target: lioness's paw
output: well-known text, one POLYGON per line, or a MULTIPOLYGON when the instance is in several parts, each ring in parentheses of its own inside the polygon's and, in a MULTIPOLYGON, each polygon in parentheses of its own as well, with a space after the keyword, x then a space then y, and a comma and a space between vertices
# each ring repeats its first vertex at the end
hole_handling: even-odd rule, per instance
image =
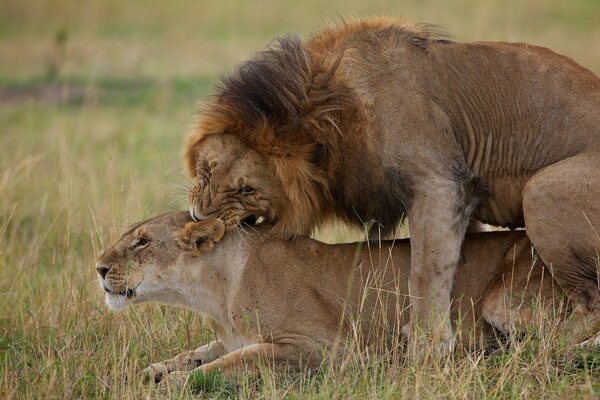
POLYGON ((143 378, 145 383, 153 382, 158 384, 163 378, 169 374, 169 370, 167 366, 163 363, 156 363, 151 365, 142 371, 143 378))
POLYGON ((600 346, 600 332, 599 332, 595 334, 595 335, 588 339, 578 344, 576 347, 582 348, 586 348, 596 346, 600 346))
POLYGON ((184 388, 188 381, 190 374, 189 372, 178 371, 174 371, 164 376, 162 380, 160 381, 160 385, 165 387, 181 389, 184 388))

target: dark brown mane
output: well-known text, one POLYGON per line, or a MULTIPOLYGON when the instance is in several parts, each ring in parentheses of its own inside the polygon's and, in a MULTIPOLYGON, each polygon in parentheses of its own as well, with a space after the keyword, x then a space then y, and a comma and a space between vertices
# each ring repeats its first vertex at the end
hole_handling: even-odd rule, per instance
POLYGON ((331 131, 338 130, 333 114, 345 108, 350 102, 347 95, 333 84, 332 79, 344 52, 322 56, 317 60, 312 58, 304 42, 296 36, 289 36, 277 40, 265 50, 243 63, 230 75, 221 78, 221 82, 211 100, 203 109, 204 125, 212 125, 217 127, 218 132, 211 132, 204 129, 201 136, 225 132, 233 133, 265 155, 265 143, 270 147, 268 155, 289 154, 291 144, 304 144, 308 142, 326 144, 336 140, 335 135, 331 136, 331 131), (263 129, 256 129, 267 125, 269 133, 265 135, 263 129), (257 131, 261 132, 257 138, 257 131))
POLYGON ((285 125, 294 124, 302 115, 303 107, 307 102, 306 93, 312 83, 313 75, 312 66, 308 55, 301 39, 295 36, 289 36, 278 40, 272 45, 249 60, 241 64, 233 74, 221 78, 222 82, 218 88, 215 97, 218 103, 226 104, 246 125, 255 126, 266 119, 279 125, 285 125))
MULTIPOLYGON (((295 127, 303 124, 302 119, 313 110, 319 108, 332 111, 341 107, 343 99, 335 99, 323 93, 315 93, 323 90, 330 82, 344 52, 344 46, 340 47, 339 54, 319 54, 319 58, 324 57, 330 59, 314 60, 305 43, 298 36, 290 35, 276 40, 263 51, 239 65, 232 74, 221 77, 221 83, 217 87, 212 107, 218 108, 219 104, 226 105, 228 112, 234 113, 245 125, 253 127, 266 120, 283 128, 295 127)), ((359 32, 373 35, 378 41, 395 40, 408 41, 418 46, 428 41, 446 42, 449 36, 439 27, 429 24, 409 24, 395 20, 373 21, 373 26, 359 32)), ((351 36, 358 27, 353 23, 344 23, 337 28, 347 31, 336 38, 351 36)), ((326 30, 313 38, 311 42, 319 40, 320 35, 333 35, 326 30)))

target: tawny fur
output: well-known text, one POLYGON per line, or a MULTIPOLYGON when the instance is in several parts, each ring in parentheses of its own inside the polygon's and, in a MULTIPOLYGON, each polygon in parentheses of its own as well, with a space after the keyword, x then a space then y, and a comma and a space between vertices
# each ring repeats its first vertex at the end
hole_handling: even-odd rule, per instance
MULTIPOLYGON (((401 327, 408 322, 408 277, 410 266, 410 246, 408 241, 383 242, 381 247, 371 247, 364 243, 329 245, 307 238, 286 240, 275 237, 262 228, 222 235, 223 223, 216 219, 191 223, 188 213, 173 213, 140 224, 151 243, 132 258, 130 244, 136 240, 136 231, 131 231, 98 258, 98 265, 112 265, 104 280, 118 287, 136 287, 135 293, 128 298, 128 304, 154 300, 194 310, 210 321, 217 340, 195 350, 183 353, 173 359, 151 365, 147 371, 157 380, 185 380, 185 372, 198 368, 205 372, 220 369, 227 373, 243 370, 260 362, 293 369, 318 366, 325 361, 333 362, 343 353, 349 336, 364 346, 382 349, 395 339, 401 327), (193 244, 199 236, 216 243, 213 249, 203 253, 193 244)), ((465 241, 462 261, 454 281, 452 320, 459 323, 458 340, 466 347, 495 343, 492 326, 504 333, 519 332, 536 317, 549 318, 565 300, 542 263, 536 260, 529 241, 523 232, 498 232, 473 235, 465 241)), ((598 326, 585 326, 580 319, 573 335, 578 336, 598 326)))

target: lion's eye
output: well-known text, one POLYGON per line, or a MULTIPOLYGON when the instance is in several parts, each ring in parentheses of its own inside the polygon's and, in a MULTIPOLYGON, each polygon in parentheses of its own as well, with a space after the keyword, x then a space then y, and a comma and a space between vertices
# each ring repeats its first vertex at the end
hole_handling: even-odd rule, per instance
POLYGON ((239 193, 244 194, 251 194, 255 192, 255 190, 253 187, 249 186, 242 186, 239 191, 239 193))

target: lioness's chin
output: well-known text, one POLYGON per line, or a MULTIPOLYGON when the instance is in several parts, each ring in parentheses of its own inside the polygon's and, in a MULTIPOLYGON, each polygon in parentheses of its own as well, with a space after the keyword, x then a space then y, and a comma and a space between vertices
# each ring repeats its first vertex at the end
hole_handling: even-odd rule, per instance
POLYGON ((120 295, 111 293, 105 293, 105 303, 108 308, 114 311, 121 311, 125 309, 129 305, 132 303, 134 299, 128 298, 124 295, 120 295))

